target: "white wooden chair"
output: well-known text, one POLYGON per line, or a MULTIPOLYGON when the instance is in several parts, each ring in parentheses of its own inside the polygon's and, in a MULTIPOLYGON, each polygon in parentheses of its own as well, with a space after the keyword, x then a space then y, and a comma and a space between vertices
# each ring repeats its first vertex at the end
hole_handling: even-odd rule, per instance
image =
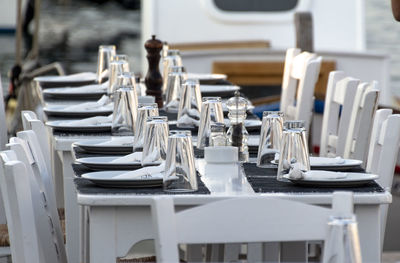
POLYGON ((283 77, 281 98, 280 105, 280 110, 284 112, 287 120, 304 120, 306 129, 308 132, 312 116, 314 97, 314 91, 315 85, 318 80, 322 57, 317 57, 316 54, 305 52, 300 53, 300 49, 291 48, 287 50, 286 54, 284 72, 283 77))
MULTIPOLYGON (((51 152, 49 143, 49 139, 47 130, 43 122, 37 118, 37 116, 34 112, 30 111, 22 111, 21 114, 22 122, 24 131, 25 130, 33 130, 36 134, 38 137, 40 144, 40 148, 45 159, 46 160, 51 160, 51 156, 50 152, 51 152)), ((48 171, 52 171, 51 168, 51 162, 46 162, 46 164, 48 171)))
MULTIPOLYGON (((176 212, 172 198, 166 197, 156 197, 152 206, 152 215, 155 233, 155 241, 157 262, 179 262, 178 244, 229 243, 274 242, 284 241, 323 240, 330 247, 328 235, 328 222, 331 216, 351 216, 353 212, 352 193, 339 193, 334 193, 332 209, 282 199, 261 197, 250 197, 234 198, 215 202, 176 212)), ((326 259, 333 251, 324 251, 326 259)))
POLYGON ((362 83, 358 85, 356 95, 354 99, 353 109, 348 129, 349 135, 346 139, 345 148, 342 158, 348 158, 362 160, 365 165, 368 155, 368 148, 370 137, 372 124, 373 124, 374 115, 378 105, 379 91, 377 87, 377 82, 373 81, 372 83, 362 83))
MULTIPOLYGON (((32 130, 17 132, 17 138, 11 138, 10 142, 7 146, 16 153, 18 160, 22 161, 25 165, 27 170, 31 172, 34 176, 41 192, 42 192, 45 199, 47 212, 54 226, 54 237, 58 244, 64 244, 64 236, 61 228, 61 224, 57 208, 53 179, 50 172, 46 169, 46 161, 42 154, 37 136, 32 130)), ((60 262, 66 262, 66 252, 64 246, 59 246, 59 251, 60 262)))
POLYGON ((48 133, 47 129, 42 121, 38 119, 36 114, 31 111, 22 111, 21 114, 22 122, 24 130, 31 130, 35 132, 39 141, 40 148, 45 159, 46 160, 50 160, 45 162, 48 170, 53 176, 55 181, 57 206, 59 208, 64 208, 64 197, 63 184, 62 169, 62 165, 58 155, 55 151, 53 151, 51 146, 50 146, 48 133))
MULTIPOLYGON (((384 188, 390 192, 391 190, 396 162, 399 149, 400 139, 400 115, 396 114, 392 116, 392 110, 388 109, 381 109, 376 112, 372 129, 366 171, 375 174, 379 175, 378 183, 384 188)), ((388 208, 388 204, 381 207, 381 241, 383 246, 383 244, 388 208)))
POLYGON ((360 81, 350 77, 346 77, 344 72, 338 71, 330 72, 327 87, 321 133, 320 152, 320 156, 343 156, 345 148, 345 144, 347 139, 349 126, 355 100, 354 99, 357 92, 357 88, 360 81))
POLYGON ((55 263, 61 262, 59 252, 64 243, 58 244, 54 236, 54 223, 46 208, 46 200, 29 168, 27 170, 24 163, 20 161, 5 159, 2 153, 2 170, 0 174, 2 193, 5 203, 7 213, 6 214, 9 223, 12 257, 14 262, 55 263), (24 257, 20 260, 15 261, 15 258, 21 258, 21 253, 24 257), (13 231, 14 227, 21 229, 18 231, 13 231), (22 238, 17 236, 22 234, 22 238), (17 206, 17 212, 15 211, 17 206))

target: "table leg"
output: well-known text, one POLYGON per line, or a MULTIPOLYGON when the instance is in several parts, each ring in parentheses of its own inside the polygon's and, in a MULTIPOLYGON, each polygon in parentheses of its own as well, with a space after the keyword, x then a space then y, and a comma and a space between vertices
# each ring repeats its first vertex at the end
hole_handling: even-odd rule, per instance
POLYGON ((380 228, 380 206, 376 205, 360 205, 355 207, 355 212, 358 223, 359 234, 362 258, 363 263, 377 263, 381 262, 381 256, 380 249, 381 251, 380 228))
POLYGON ((79 247, 80 243, 80 210, 77 201, 77 197, 73 180, 74 178, 74 174, 72 168, 73 159, 70 151, 63 151, 62 156, 64 187, 65 214, 66 226, 66 246, 67 258, 69 263, 76 263, 80 262, 81 255, 79 247))

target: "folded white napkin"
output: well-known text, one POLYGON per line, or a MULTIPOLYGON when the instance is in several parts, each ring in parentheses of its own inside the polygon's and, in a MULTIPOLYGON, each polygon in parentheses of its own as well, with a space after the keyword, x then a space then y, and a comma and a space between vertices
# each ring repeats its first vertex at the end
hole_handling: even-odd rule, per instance
POLYGON ((171 101, 165 106, 167 110, 178 110, 179 106, 179 101, 173 100, 171 101))
POLYGON ((99 116, 78 120, 68 121, 68 124, 71 126, 83 126, 90 125, 88 126, 104 124, 110 123, 111 125, 112 119, 112 114, 108 116, 99 116))
POLYGON ((106 146, 111 145, 132 146, 133 144, 134 137, 132 136, 119 136, 115 137, 112 137, 111 140, 110 140, 96 144, 99 145, 106 146))
POLYGON ((163 173, 165 168, 165 164, 163 163, 157 166, 149 166, 136 170, 127 172, 114 177, 114 178, 121 179, 132 179, 151 178, 158 178, 162 179, 163 177, 163 173))
POLYGON ((186 114, 182 115, 177 121, 177 125, 188 125, 199 126, 200 121, 193 118, 186 114))
POLYGON ((330 165, 341 164, 345 163, 345 159, 344 159, 340 157, 331 158, 327 157, 310 157, 310 165, 314 166, 325 165, 330 165))
POLYGON ((288 177, 292 179, 314 180, 335 179, 342 179, 347 177, 347 173, 330 171, 318 170, 314 170, 303 172, 299 169, 294 169, 289 172, 288 177))
POLYGON ((111 108, 112 110, 112 106, 113 104, 111 100, 108 95, 103 95, 98 101, 94 102, 88 102, 75 105, 68 106, 64 108, 64 110, 69 111, 84 111, 97 109, 102 107, 107 108, 111 108))
POLYGON ((141 162, 142 158, 142 152, 134 152, 134 153, 126 155, 122 157, 116 159, 110 162, 113 163, 128 163, 141 162))

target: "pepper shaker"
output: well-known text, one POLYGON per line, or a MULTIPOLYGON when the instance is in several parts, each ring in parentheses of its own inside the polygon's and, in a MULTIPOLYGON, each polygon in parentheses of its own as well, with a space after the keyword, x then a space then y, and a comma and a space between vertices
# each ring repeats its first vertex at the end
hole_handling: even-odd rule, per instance
POLYGON ((160 53, 163 47, 163 43, 157 39, 155 35, 152 35, 152 39, 150 39, 146 42, 144 46, 147 52, 147 56, 146 57, 148 61, 148 65, 149 65, 147 74, 145 78, 145 83, 147 88, 146 93, 148 95, 154 96, 159 108, 163 108, 162 94, 162 90, 163 80, 159 68, 159 62, 161 57, 160 53))

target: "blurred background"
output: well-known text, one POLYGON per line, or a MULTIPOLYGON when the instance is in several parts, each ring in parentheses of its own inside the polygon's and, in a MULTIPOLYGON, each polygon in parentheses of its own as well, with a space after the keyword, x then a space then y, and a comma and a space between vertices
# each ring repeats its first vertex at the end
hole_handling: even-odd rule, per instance
MULTIPOLYGON (((128 54, 134 71, 138 73, 142 71, 140 61, 143 50, 140 38, 141 22, 140 15, 140 0, 42 0, 40 8, 40 24, 39 39, 40 57, 39 61, 42 66, 51 62, 60 61, 68 73, 87 71, 94 72, 97 59, 97 49, 99 44, 115 44, 119 53, 128 54)), ((390 1, 374 0, 365 0, 365 17, 367 50, 375 51, 389 54, 391 58, 391 81, 392 89, 395 94, 400 94, 400 24, 394 20, 391 11, 390 1)), ((15 62, 15 35, 11 32, 1 32, 0 37, 0 69, 3 85, 3 89, 7 90, 9 85, 8 74, 15 62)), ((32 32, 33 22, 28 26, 28 32, 32 32)), ((24 42, 25 51, 29 41, 24 42)))

